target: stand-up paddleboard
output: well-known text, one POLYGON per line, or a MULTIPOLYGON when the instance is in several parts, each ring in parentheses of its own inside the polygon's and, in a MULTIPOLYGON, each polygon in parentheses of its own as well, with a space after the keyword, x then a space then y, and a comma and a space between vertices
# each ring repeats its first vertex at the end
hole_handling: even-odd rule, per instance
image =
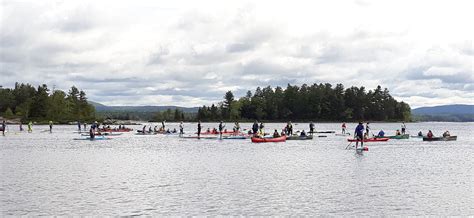
POLYGON ((87 140, 91 141, 102 140, 109 140, 112 138, 102 137, 96 136, 98 137, 92 138, 88 137, 80 138, 74 138, 74 140, 87 140))

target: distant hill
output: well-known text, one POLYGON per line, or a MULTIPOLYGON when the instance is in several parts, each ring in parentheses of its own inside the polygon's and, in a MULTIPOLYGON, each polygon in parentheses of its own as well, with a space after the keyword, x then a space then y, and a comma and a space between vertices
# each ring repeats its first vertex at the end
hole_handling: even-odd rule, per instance
POLYGON ((474 105, 467 105, 457 104, 455 105, 446 105, 430 107, 422 107, 412 110, 412 115, 415 120, 424 121, 442 121, 465 122, 474 122, 474 105))
POLYGON ((197 113, 198 109, 198 107, 189 107, 167 106, 107 106, 97 102, 89 101, 89 103, 93 105, 95 108, 97 112, 158 112, 165 111, 169 109, 173 110, 178 109, 184 112, 185 113, 197 113))

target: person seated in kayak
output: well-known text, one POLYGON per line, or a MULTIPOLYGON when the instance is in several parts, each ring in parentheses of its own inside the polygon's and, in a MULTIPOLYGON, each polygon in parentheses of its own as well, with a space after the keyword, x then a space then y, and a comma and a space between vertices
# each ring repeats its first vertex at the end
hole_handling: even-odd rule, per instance
POLYGON ((173 133, 177 133, 177 131, 175 127, 172 132, 173 133))
POLYGON ((287 128, 283 129, 282 130, 280 135, 282 136, 286 135, 286 130, 285 132, 286 129, 287 128))
POLYGON ((395 136, 396 135, 398 136, 401 135, 400 130, 399 131, 397 128, 395 136))
POLYGON ((306 137, 306 135, 305 130, 302 130, 300 134, 300 137, 306 137))
POLYGON ((152 127, 150 126, 148 131, 151 133, 152 131, 152 127))
POLYGON ((273 138, 277 138, 281 136, 280 135, 277 130, 276 128, 273 134, 273 138))
POLYGON ((208 129, 207 127, 206 133, 210 133, 211 132, 209 127, 208 129))
POLYGON ((449 131, 446 131, 443 133, 443 137, 449 137, 450 135, 449 131))
POLYGON ((356 128, 354 133, 354 137, 357 139, 356 144, 356 150, 358 146, 358 142, 360 141, 361 143, 361 147, 363 147, 363 140, 364 126, 361 121, 360 123, 359 121, 359 123, 356 128))
POLYGON ((433 136, 433 134, 431 130, 429 130, 427 134, 428 139, 429 138, 432 138, 433 136))
POLYGON ((168 133, 170 133, 172 132, 168 129, 167 128, 166 133, 170 134, 168 133))
POLYGON ((252 130, 250 130, 247 132, 250 136, 252 134, 252 130))
POLYGON ((422 131, 419 131, 418 134, 418 136, 422 137, 423 136, 422 131))
POLYGON ((383 130, 381 129, 378 134, 377 136, 380 137, 384 137, 385 134, 383 130))

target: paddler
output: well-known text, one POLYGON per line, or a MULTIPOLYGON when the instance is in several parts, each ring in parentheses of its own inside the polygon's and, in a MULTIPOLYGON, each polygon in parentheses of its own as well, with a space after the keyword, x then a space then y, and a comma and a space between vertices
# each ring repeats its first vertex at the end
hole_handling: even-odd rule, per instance
POLYGON ((423 136, 422 131, 419 131, 418 134, 418 136, 422 137, 423 136))
POLYGON ((179 126, 180 132, 179 134, 181 137, 184 133, 184 126, 183 121, 181 121, 179 126))
POLYGON ((201 128, 201 122, 199 119, 197 126, 197 131, 198 139, 200 139, 201 130, 202 126, 201 128))
MULTIPOLYGON (((81 132, 81 125, 80 121, 77 121, 77 123, 78 131, 81 132)), ((86 129, 85 130, 86 132, 86 129)))
POLYGON ((314 129, 314 123, 312 122, 310 122, 309 126, 310 130, 309 134, 310 132, 310 135, 313 135, 314 129))
POLYGON ((240 130, 240 126, 239 122, 235 122, 234 131, 234 132, 238 133, 240 130))
POLYGON ((263 137, 264 135, 264 126, 263 122, 261 122, 259 128, 260 133, 263 137))
POLYGON ((397 128, 395 135, 399 136, 400 135, 402 134, 400 132, 397 128))
POLYGON ((381 129, 378 134, 377 136, 380 137, 384 137, 385 133, 385 132, 381 129))
POLYGON ((281 136, 280 135, 277 130, 276 128, 273 134, 273 138, 277 138, 281 136))
POLYGON ((146 132, 146 126, 145 124, 142 128, 142 134, 145 134, 146 132))
POLYGON ((162 129, 165 130, 165 124, 166 120, 164 120, 160 123, 162 124, 162 129))
POLYGON ((358 144, 359 140, 361 143, 361 147, 363 147, 364 131, 364 126, 361 121, 360 123, 359 121, 359 123, 356 128, 354 133, 354 137, 357 139, 356 144, 356 150, 358 146, 358 144))
POLYGON ((344 122, 341 127, 342 127, 342 132, 341 130, 342 134, 344 134, 346 133, 346 125, 344 122))
POLYGON ((253 123, 252 130, 254 135, 257 134, 259 128, 257 120, 255 120, 254 125, 253 123))
POLYGON ((406 126, 404 122, 402 122, 401 129, 401 134, 403 134, 404 135, 406 131, 406 126))
POLYGON ((293 128, 292 123, 290 120, 287 125, 288 129, 288 135, 291 136, 293 135, 293 128))
POLYGON ((52 121, 49 121, 49 129, 50 133, 52 133, 53 123, 52 121))
POLYGON ((443 134, 443 137, 449 137, 450 135, 449 131, 446 130, 443 134))
POLYGON ((6 122, 4 119, 2 122, 2 135, 5 136, 6 126, 6 122))
POLYGON ((28 124, 28 132, 31 133, 32 131, 32 125, 33 125, 31 120, 28 124))
POLYGON ((225 123, 224 125, 222 120, 221 120, 218 127, 219 129, 219 133, 221 139, 222 137, 222 132, 225 126, 225 123))
POLYGON ((93 127, 92 129, 92 125, 89 131, 90 139, 94 139, 95 137, 95 131, 93 127))
POLYGON ((369 124, 371 123, 367 122, 366 125, 365 129, 366 127, 366 131, 367 135, 369 135, 370 129, 369 124))
POLYGON ((20 122, 19 126, 19 130, 22 131, 23 131, 22 123, 20 122))
POLYGON ((433 136, 433 134, 431 130, 429 130, 427 134, 427 137, 431 139, 433 136))

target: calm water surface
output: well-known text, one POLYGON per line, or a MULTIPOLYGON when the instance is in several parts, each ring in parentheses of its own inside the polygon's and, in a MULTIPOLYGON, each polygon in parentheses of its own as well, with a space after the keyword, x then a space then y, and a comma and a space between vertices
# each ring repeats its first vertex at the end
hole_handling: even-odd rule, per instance
MULTIPOLYGON (((171 135, 139 136, 127 133, 106 141, 77 141, 79 134, 73 132, 76 126, 55 126, 52 134, 44 131, 48 126, 35 126, 32 134, 17 132, 18 126, 10 126, 6 137, 0 137, 0 210, 2 215, 375 215, 474 215, 473 169, 474 151, 473 141, 474 123, 409 123, 407 128, 414 135, 420 130, 426 131, 431 128, 437 136, 447 129, 454 135, 458 135, 458 140, 451 142, 423 142, 419 139, 393 140, 383 143, 367 144, 370 151, 359 154, 352 150, 344 150, 348 144, 345 138, 332 134, 309 141, 288 141, 284 143, 253 144, 248 140, 186 140, 171 135)), ((391 136, 401 125, 396 123, 375 123, 370 126, 375 132, 382 128, 391 136)), ((316 124, 316 130, 339 130, 340 124, 316 124)), ((267 124, 267 131, 277 128, 281 129, 284 124, 267 124)), ((186 124, 185 131, 194 132, 197 124, 186 124)), ((308 124, 299 123, 295 129, 308 128, 308 124)), ((217 124, 204 124, 204 128, 217 126, 217 124)), ((355 124, 348 124, 349 130, 353 131, 355 124)), ((249 128, 252 124, 242 124, 242 128, 249 128)), ((171 128, 177 128, 177 124, 169 124, 171 128)))

